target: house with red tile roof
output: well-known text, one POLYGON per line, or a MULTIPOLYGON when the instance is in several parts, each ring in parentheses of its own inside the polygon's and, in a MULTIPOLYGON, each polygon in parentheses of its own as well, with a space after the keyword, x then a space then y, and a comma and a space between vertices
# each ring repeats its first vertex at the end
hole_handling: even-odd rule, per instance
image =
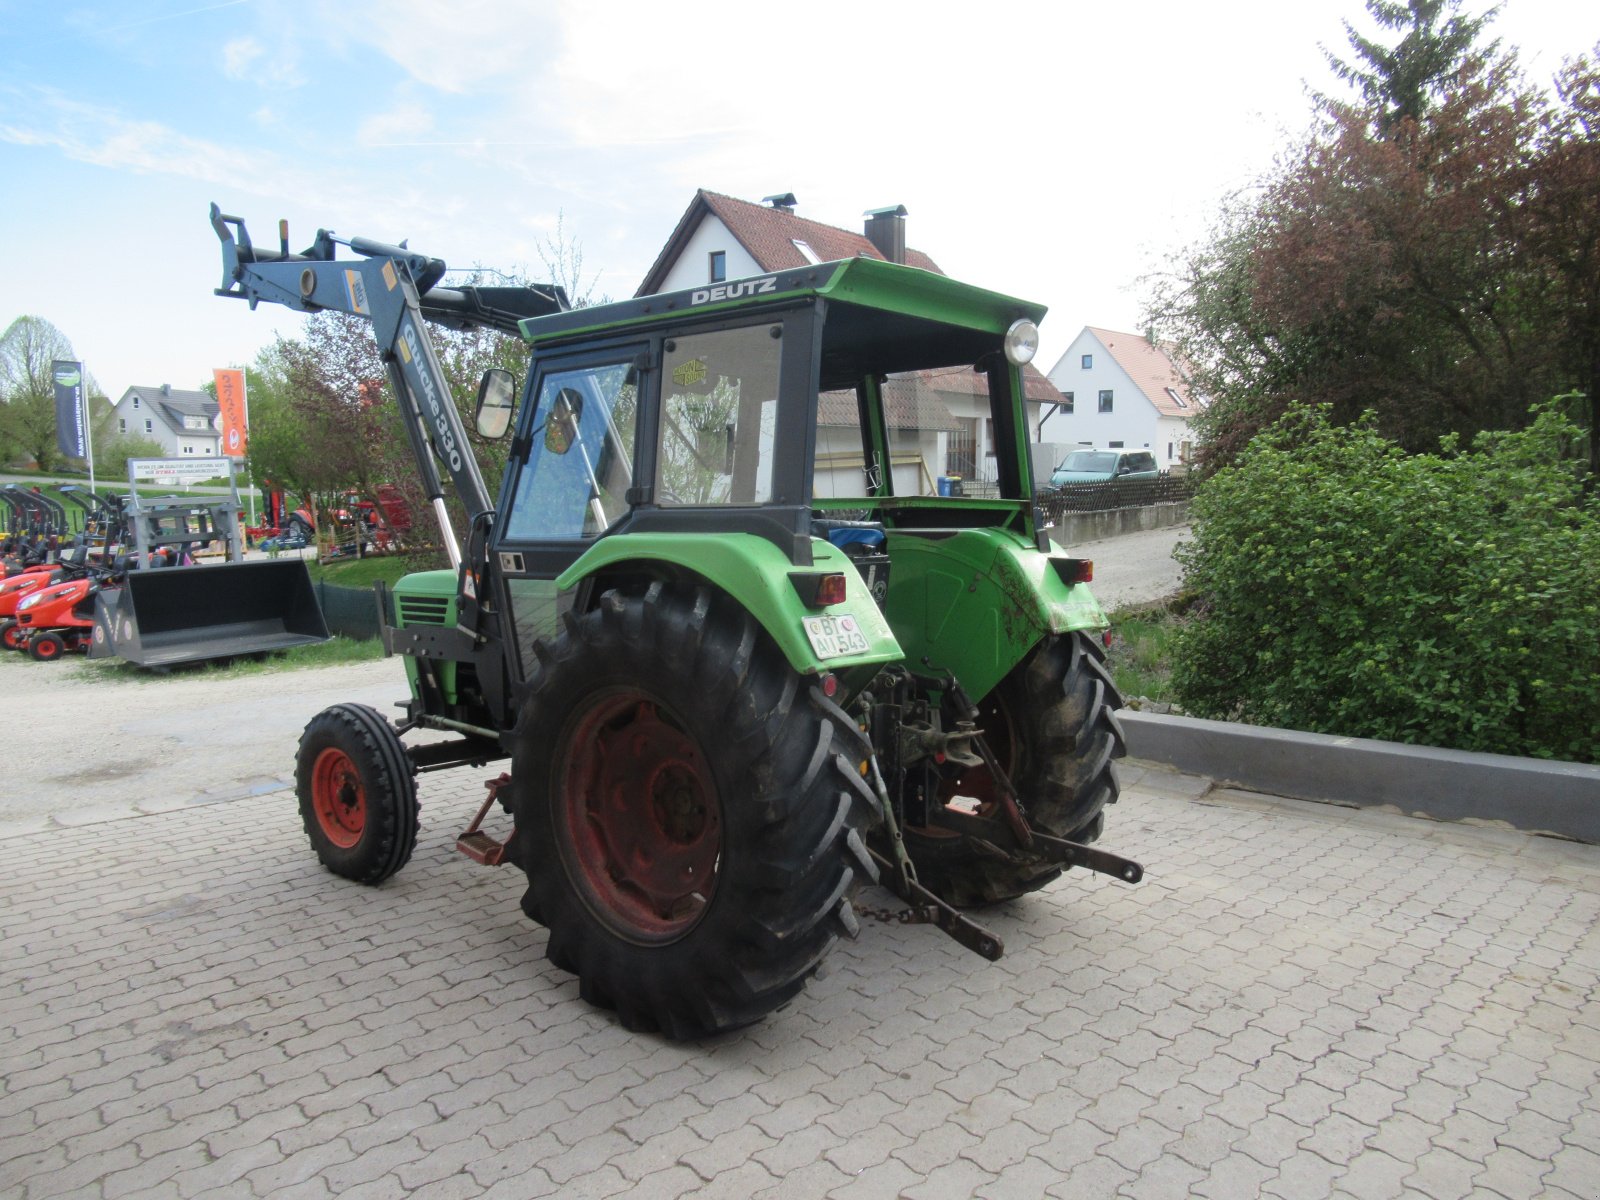
MULTIPOLYGON (((906 245, 907 210, 901 205, 866 211, 862 233, 798 216, 793 193, 770 196, 759 204, 699 189, 639 286, 636 296, 657 294, 852 257, 875 258, 943 274, 930 255, 906 245)), ((994 434, 984 378, 969 370, 922 373, 890 381, 886 393, 896 494, 932 494, 943 475, 961 476, 969 491, 995 480, 994 434)), ((823 397, 819 406, 817 495, 862 495, 860 433, 853 396, 823 397)), ((1031 430, 1036 437, 1042 415, 1054 409, 1062 397, 1045 376, 1031 365, 1023 369, 1031 430)))
POLYGON ((1062 394, 1061 408, 1045 417, 1042 440, 1069 447, 1134 448, 1151 450, 1163 471, 1191 460, 1194 442, 1191 421, 1202 406, 1179 367, 1167 353, 1142 335, 1085 326, 1049 373, 1049 380, 1062 394))

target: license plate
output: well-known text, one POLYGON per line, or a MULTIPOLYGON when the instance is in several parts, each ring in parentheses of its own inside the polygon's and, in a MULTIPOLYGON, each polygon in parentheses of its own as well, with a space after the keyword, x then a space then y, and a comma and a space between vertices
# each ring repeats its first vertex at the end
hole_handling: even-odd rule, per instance
POLYGON ((869 649, 869 644, 853 615, 808 617, 803 618, 803 626, 814 652, 821 661, 855 654, 866 653, 869 649))

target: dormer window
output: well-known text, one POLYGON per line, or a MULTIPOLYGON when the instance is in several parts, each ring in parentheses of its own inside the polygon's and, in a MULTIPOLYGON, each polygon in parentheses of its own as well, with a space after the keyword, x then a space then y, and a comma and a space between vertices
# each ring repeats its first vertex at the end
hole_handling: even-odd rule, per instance
POLYGON ((718 283, 726 280, 726 252, 718 250, 709 253, 709 282, 718 283))

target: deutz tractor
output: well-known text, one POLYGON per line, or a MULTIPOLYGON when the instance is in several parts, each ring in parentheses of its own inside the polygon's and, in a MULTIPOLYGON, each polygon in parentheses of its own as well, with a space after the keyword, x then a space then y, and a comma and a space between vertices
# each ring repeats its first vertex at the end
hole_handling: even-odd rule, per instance
POLYGON ((863 257, 573 311, 557 288, 445 288, 445 263, 400 247, 321 231, 305 252, 253 247, 242 221, 211 209, 226 268, 218 294, 369 317, 452 568, 410 574, 380 597, 386 650, 404 655, 411 690, 397 725, 365 705, 337 704, 312 719, 300 741, 295 781, 310 844, 329 871, 371 885, 389 878, 411 857, 418 833, 417 772, 510 758, 457 847, 481 863, 514 863, 529 880, 522 908, 548 931, 547 956, 628 1027, 689 1039, 749 1024, 793 999, 840 937, 858 935, 857 890, 877 880, 908 905, 884 919, 930 922, 991 960, 1001 941, 959 911, 1036 891, 1073 864, 1136 883, 1140 865, 1091 846, 1118 791, 1119 702, 1097 641, 1107 622, 1089 589, 1092 564, 1055 550, 1034 507, 1021 367, 1033 356, 1042 307, 924 272, 863 257), (518 333, 532 351, 519 405, 510 372, 486 373, 474 417, 481 433, 513 437, 497 505, 488 494, 424 321, 518 333), (950 408, 964 399, 991 425, 997 497, 959 496, 931 470, 962 426, 950 408), (441 480, 442 465, 465 509, 465 538, 457 539, 441 480), (485 827, 498 801, 513 832, 497 839, 485 827))

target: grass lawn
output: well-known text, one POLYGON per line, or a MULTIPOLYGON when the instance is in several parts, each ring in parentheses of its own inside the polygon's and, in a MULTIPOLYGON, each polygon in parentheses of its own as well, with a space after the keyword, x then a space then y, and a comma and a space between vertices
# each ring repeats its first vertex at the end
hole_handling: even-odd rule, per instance
POLYGON ((404 555, 369 555, 363 558, 342 558, 325 561, 305 560, 312 579, 321 579, 331 585, 368 590, 377 579, 392 585, 405 575, 415 570, 404 555))
POLYGON ((1141 697, 1157 703, 1177 704, 1171 681, 1171 659, 1174 642, 1186 619, 1181 613, 1181 600, 1177 603, 1123 609, 1111 614, 1111 641, 1107 654, 1108 665, 1118 687, 1126 700, 1141 697))

